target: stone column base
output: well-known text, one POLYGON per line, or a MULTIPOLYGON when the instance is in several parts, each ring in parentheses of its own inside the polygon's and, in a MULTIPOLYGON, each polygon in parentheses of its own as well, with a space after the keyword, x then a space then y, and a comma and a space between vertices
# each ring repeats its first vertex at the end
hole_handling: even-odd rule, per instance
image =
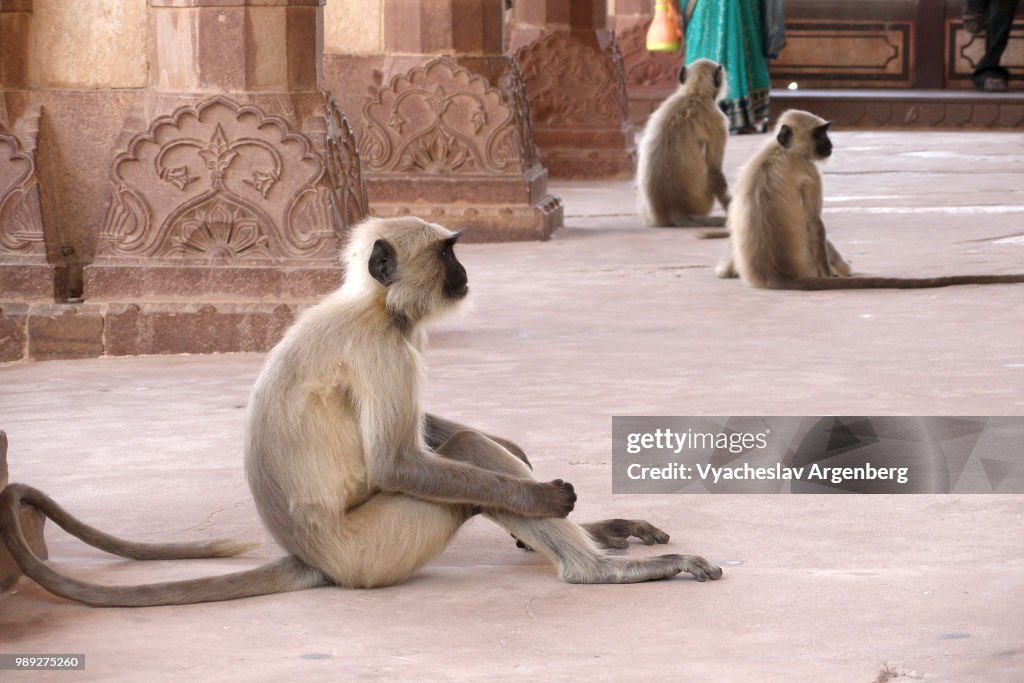
POLYGON ((23 301, 49 301, 62 300, 66 295, 68 284, 67 268, 37 263, 19 263, 10 258, 7 262, 0 263, 0 291, 7 298, 23 301))
POLYGON ((556 127, 537 125, 535 129, 535 138, 541 150, 543 162, 553 178, 562 179, 627 179, 634 176, 636 165, 636 152, 633 130, 560 130, 556 127))
POLYGON ((467 241, 544 240, 563 223, 561 200, 547 193, 547 170, 541 165, 531 129, 523 84, 515 61, 507 55, 462 57, 325 55, 325 81, 352 116, 373 216, 416 215, 454 229, 468 229, 467 241), (351 83, 374 83, 368 96, 356 94, 351 83))
MULTIPOLYGON (((636 155, 633 126, 629 121, 621 55, 612 32, 604 30, 553 30, 519 48, 515 57, 521 67, 528 97, 534 133, 543 163, 554 177, 571 179, 630 178, 635 171, 636 155)), ((521 43, 524 36, 513 36, 512 45, 521 43)))
MULTIPOLYGON (((60 300, 66 297, 67 284, 67 269, 50 264, 47 259, 47 240, 44 232, 37 161, 37 146, 41 108, 37 105, 28 107, 25 113, 15 122, 6 121, 5 109, 0 111, 0 293, 7 297, 25 300, 60 300)), ((58 247, 53 243, 50 248, 56 253, 58 247)))
POLYGON ((100 235, 97 260, 84 268, 84 305, 63 307, 29 306, 23 313, 6 306, 6 324, 20 331, 0 354, 1 358, 43 359, 116 355, 266 351, 280 339, 299 308, 341 285, 342 273, 337 251, 346 228, 365 217, 367 202, 353 133, 331 97, 317 93, 242 95, 240 99, 153 92, 144 110, 127 124, 111 168, 110 203, 100 235))
POLYGON ((300 310, 310 304, 312 300, 282 302, 235 301, 89 303, 83 304, 0 304, 0 361, 75 359, 105 356, 192 353, 266 352, 279 341, 300 310))
POLYGON ((340 285, 342 273, 340 264, 305 266, 295 263, 272 266, 219 265, 199 266, 162 261, 154 263, 141 261, 132 263, 102 261, 85 268, 85 282, 86 302, 175 301, 187 302, 227 300, 278 300, 309 299, 328 293, 340 285))
POLYGON ((373 215, 387 217, 415 215, 455 230, 467 230, 459 241, 472 242, 492 242, 545 240, 564 223, 563 206, 559 197, 548 196, 545 202, 535 205, 490 206, 470 205, 465 203, 437 204, 377 203, 373 205, 373 215))
POLYGON ((127 123, 110 172, 110 204, 100 233, 96 261, 84 269, 84 297, 88 300, 119 301, 166 299, 212 302, 226 297, 259 298, 309 297, 329 291, 337 284, 339 239, 349 225, 365 215, 365 195, 352 135, 331 99, 315 94, 260 95, 258 104, 222 96, 211 97, 153 93, 146 110, 127 123))
MULTIPOLYGON (((21 509, 21 527, 30 547, 37 557, 44 560, 48 558, 48 551, 45 543, 44 532, 45 516, 33 507, 23 505, 21 509)), ((0 596, 10 592, 23 574, 4 544, 0 540, 0 596)), ((5 432, 0 429, 0 491, 8 484, 9 478, 8 474, 7 455, 8 442, 5 432)))

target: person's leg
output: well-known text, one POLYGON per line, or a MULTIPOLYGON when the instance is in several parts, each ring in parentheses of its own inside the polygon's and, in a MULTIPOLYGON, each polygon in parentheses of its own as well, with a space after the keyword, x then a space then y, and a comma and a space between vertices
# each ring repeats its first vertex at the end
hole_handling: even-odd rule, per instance
POLYGON ((999 64, 1007 45, 1014 17, 1018 8, 1019 0, 990 0, 988 4, 986 39, 986 52, 976 66, 972 77, 977 88, 986 91, 1005 89, 1005 85, 1010 73, 999 64))
POLYGON ((985 31, 986 25, 989 0, 965 0, 965 4, 963 16, 964 27, 967 32, 973 35, 977 35, 985 31))

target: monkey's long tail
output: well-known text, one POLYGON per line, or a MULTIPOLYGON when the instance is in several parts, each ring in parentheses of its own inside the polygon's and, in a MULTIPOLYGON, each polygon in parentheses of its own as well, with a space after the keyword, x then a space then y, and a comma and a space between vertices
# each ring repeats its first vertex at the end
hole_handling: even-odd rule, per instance
POLYGON ((10 495, 18 498, 16 503, 25 502, 36 508, 70 534, 92 546, 109 553, 136 560, 158 560, 197 559, 234 556, 254 549, 259 544, 222 539, 207 541, 179 543, 141 543, 126 540, 113 536, 81 522, 46 494, 30 486, 21 484, 11 484, 6 488, 14 490, 10 495))
POLYGON ((730 236, 728 229, 723 229, 721 230, 703 230, 697 234, 697 239, 724 239, 730 236))
POLYGON ((781 288, 799 290, 837 290, 860 289, 908 289, 935 288, 960 285, 979 284, 1003 284, 1024 283, 1024 274, 1008 274, 1006 275, 961 275, 926 278, 860 277, 856 276, 839 278, 806 278, 783 283, 781 288))
POLYGON ((231 556, 248 549, 247 545, 228 541, 182 544, 145 544, 128 542, 109 535, 80 522, 42 492, 23 484, 9 484, 0 494, 0 534, 10 553, 26 575, 54 594, 94 606, 118 606, 129 607, 185 604, 233 599, 310 588, 328 584, 325 577, 296 558, 289 556, 250 570, 206 578, 131 586, 107 586, 89 583, 63 576, 37 557, 26 541, 21 525, 20 508, 23 501, 31 504, 71 534, 95 547, 126 557, 137 559, 175 559, 231 556))

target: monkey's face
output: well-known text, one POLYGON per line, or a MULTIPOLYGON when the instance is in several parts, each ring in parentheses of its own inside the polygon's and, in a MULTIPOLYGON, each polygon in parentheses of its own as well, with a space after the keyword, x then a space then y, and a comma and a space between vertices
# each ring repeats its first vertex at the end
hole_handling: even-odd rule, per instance
POLYGON ((780 117, 777 131, 776 140, 779 145, 790 153, 816 160, 823 160, 831 156, 832 150, 832 143, 828 135, 828 129, 832 123, 806 112, 789 110, 780 117))
POLYGON ((832 122, 826 122, 826 123, 814 129, 812 136, 814 151, 816 158, 821 159, 827 158, 831 155, 833 146, 828 134, 828 129, 832 122))
POLYGON ((466 271, 455 255, 454 247, 460 233, 451 233, 445 230, 439 235, 430 226, 410 239, 376 239, 367 265, 370 276, 386 289, 385 298, 387 308, 400 320, 414 323, 445 311, 466 297, 469 291, 466 271))
POLYGON ((443 241, 438 258, 443 269, 443 291, 445 296, 451 299, 458 300, 463 299, 468 293, 468 277, 465 269, 454 254, 454 246, 460 234, 456 232, 453 236, 443 241))

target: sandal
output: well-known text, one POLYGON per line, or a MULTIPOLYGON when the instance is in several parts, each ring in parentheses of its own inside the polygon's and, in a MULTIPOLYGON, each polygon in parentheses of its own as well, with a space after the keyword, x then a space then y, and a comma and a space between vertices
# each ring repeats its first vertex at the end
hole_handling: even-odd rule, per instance
POLYGON ((1008 89, 1007 81, 1003 78, 998 76, 987 76, 984 80, 982 84, 981 90, 985 92, 1006 92, 1008 89))

